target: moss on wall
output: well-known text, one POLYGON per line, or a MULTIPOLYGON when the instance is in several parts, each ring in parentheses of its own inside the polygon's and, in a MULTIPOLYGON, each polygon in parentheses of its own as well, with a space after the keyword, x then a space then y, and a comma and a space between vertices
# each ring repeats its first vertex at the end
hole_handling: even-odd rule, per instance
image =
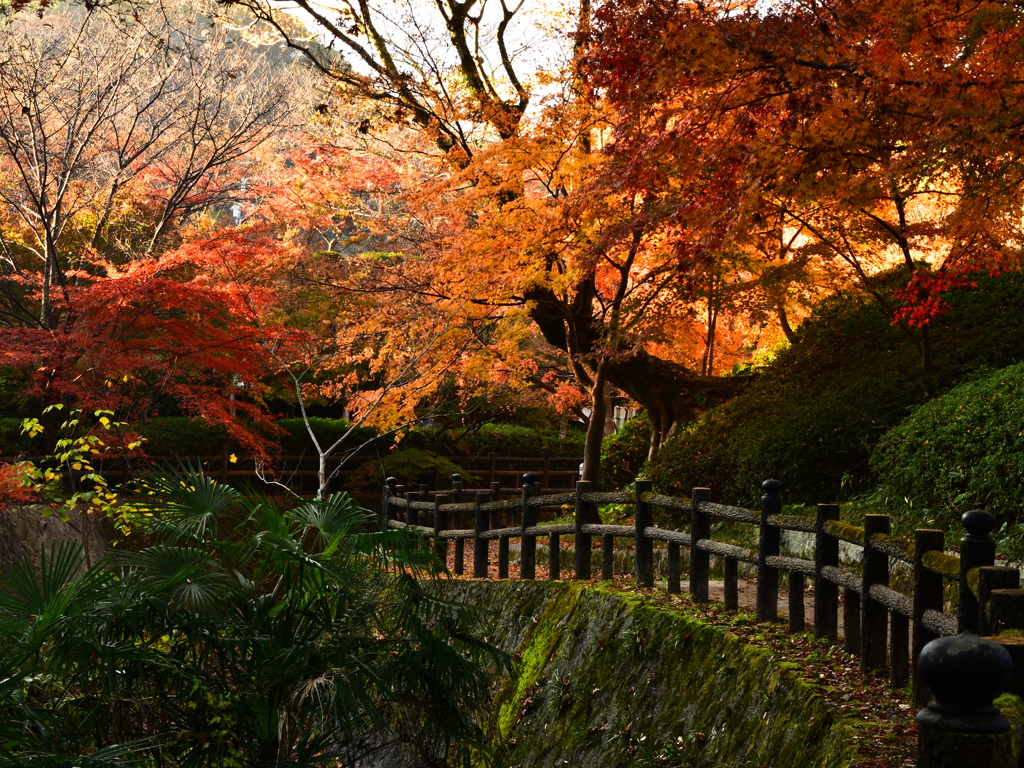
POLYGON ((844 766, 850 763, 851 726, 831 713, 814 690, 767 652, 744 643, 723 630, 601 590, 568 583, 512 582, 451 582, 442 586, 449 596, 496 610, 490 639, 521 659, 516 674, 501 682, 488 725, 500 767, 543 768, 565 765, 575 768, 696 768, 730 766, 797 768, 844 766))

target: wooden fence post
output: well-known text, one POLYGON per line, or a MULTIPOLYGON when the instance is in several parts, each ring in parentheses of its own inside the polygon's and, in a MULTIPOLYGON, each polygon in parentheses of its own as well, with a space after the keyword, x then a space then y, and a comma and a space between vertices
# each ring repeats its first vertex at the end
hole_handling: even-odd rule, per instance
POLYGON ((523 477, 521 519, 521 551, 520 562, 521 578, 525 580, 531 580, 535 578, 536 570, 536 535, 525 534, 526 529, 536 525, 537 515, 536 509, 529 505, 529 501, 536 493, 536 476, 532 473, 525 473, 523 477))
POLYGON ((608 581, 614 579, 614 542, 615 538, 613 534, 602 534, 602 580, 608 581))
POLYGON ((933 699, 915 716, 919 725, 917 768, 947 768, 971 765, 988 768, 1013 768, 1018 764, 1014 757, 1014 738, 1011 724, 994 703, 996 696, 1006 689, 1013 676, 1013 663, 1009 654, 1002 646, 968 632, 952 637, 944 637, 931 641, 922 651, 918 666, 925 683, 933 691, 933 699))
POLYGON ((548 580, 552 581, 559 580, 561 576, 560 549, 560 535, 556 533, 550 533, 548 537, 548 553, 549 559, 548 580))
POLYGON ((711 539, 711 520, 704 510, 704 504, 710 501, 711 492, 709 488, 698 487, 692 489, 691 502, 691 527, 689 591, 694 601, 701 602, 708 602, 709 596, 710 554, 697 546, 702 539, 711 539))
POLYGON ((487 578, 489 569, 489 540, 482 538, 482 533, 488 529, 488 512, 481 508, 489 495, 481 492, 476 494, 475 499, 474 524, 474 578, 487 578))
POLYGON ((888 555, 878 551, 872 545, 872 537, 878 534, 888 535, 890 531, 890 523, 888 515, 865 515, 861 607, 861 645, 860 650, 862 670, 866 671, 886 669, 888 630, 887 624, 888 610, 870 596, 870 588, 875 585, 889 586, 889 568, 888 555))
MULTIPOLYGON (((401 484, 397 484, 395 487, 395 492, 397 497, 400 498, 407 499, 405 488, 405 486, 401 484)), ((396 507, 392 508, 393 519, 398 519, 399 513, 400 508, 396 507)))
POLYGON ((836 504, 819 504, 817 508, 815 531, 815 570, 814 593, 814 632, 816 638, 826 638, 833 643, 838 639, 838 586, 822 575, 825 567, 839 567, 839 540, 826 531, 826 523, 839 519, 840 509, 836 504))
POLYGON ((409 491, 406 495, 405 517, 404 521, 407 526, 418 525, 418 511, 413 508, 413 504, 419 500, 420 496, 419 491, 409 491))
POLYGON ((995 557, 996 543, 990 534, 995 527, 997 521, 992 513, 980 509, 966 512, 961 519, 967 533, 962 537, 960 557, 961 568, 959 584, 958 619, 959 630, 977 633, 979 629, 979 615, 981 607, 978 599, 968 584, 968 574, 972 569, 994 565, 995 557))
POLYGON ((388 477, 385 481, 383 494, 382 517, 383 529, 387 531, 389 522, 394 517, 394 509, 393 500, 397 494, 397 478, 393 477, 388 477))
POLYGON ((978 599, 980 608, 979 615, 979 635, 992 635, 997 631, 989 616, 991 594, 996 590, 1015 590, 1020 588, 1020 572, 1016 567, 993 566, 981 566, 978 572, 978 599))
MULTIPOLYGON (((490 500, 494 502, 500 501, 501 493, 501 483, 495 482, 490 484, 490 500)), ((504 522, 501 517, 502 512, 496 510, 490 518, 490 528, 495 528, 508 527, 502 524, 504 522)))
POLYGON ((738 588, 738 561, 734 557, 725 556, 723 564, 724 598, 724 605, 727 610, 733 611, 737 611, 739 607, 738 588))
POLYGON ((653 525, 653 507, 643 499, 643 495, 650 492, 652 487, 651 481, 645 480, 635 480, 635 577, 639 587, 652 587, 654 582, 653 555, 653 541, 646 536, 645 529, 653 525))
MULTIPOLYGON (((448 544, 447 539, 442 539, 440 533, 448 529, 448 513, 440 507, 447 502, 447 497, 442 494, 436 494, 434 502, 434 551, 436 556, 441 559, 442 563, 447 563, 448 551, 448 544)), ((455 573, 461 573, 457 569, 455 573)))
MULTIPOLYGON (((456 575, 463 575, 465 571, 465 539, 461 538, 456 538, 453 543, 453 570, 456 575)), ((461 489, 461 475, 456 473, 452 475, 452 482, 453 490, 451 496, 451 502, 458 503, 459 496, 461 489)), ((450 528, 454 530, 459 530, 463 528, 463 521, 461 518, 461 513, 453 510, 449 517, 450 528)))
MULTIPOLYGON (((510 536, 501 536, 498 540, 498 579, 509 579, 509 550, 510 536)), ((490 491, 491 501, 496 502, 500 500, 501 490, 501 485, 497 482, 490 483, 490 491)), ((495 528, 506 527, 502 525, 503 521, 500 516, 501 512, 496 511, 491 519, 491 527, 495 528)))
POLYGON ((576 580, 587 580, 591 579, 592 561, 592 538, 591 534, 583 532, 582 528, 590 518, 589 502, 584 501, 583 496, 591 491, 591 485, 590 481, 577 481, 575 492, 575 507, 574 516, 575 538, 575 559, 574 566, 576 580))
POLYGON ((940 636, 925 626, 923 619, 925 612, 930 610, 942 611, 944 602, 943 593, 944 585, 943 576, 925 567, 923 561, 926 554, 933 551, 944 552, 944 531, 929 529, 917 529, 915 534, 914 582, 912 640, 911 638, 913 702, 918 706, 924 706, 930 697, 930 693, 921 679, 918 669, 918 662, 921 652, 928 643, 940 636))
POLYGON ((761 499, 761 506, 757 560, 756 611, 758 621, 776 621, 778 617, 778 570, 767 566, 767 558, 780 555, 781 543, 780 529, 769 524, 769 516, 781 514, 782 502, 781 494, 782 482, 769 478, 762 483, 762 488, 765 492, 761 499))
POLYGON ((459 503, 463 488, 463 482, 462 475, 458 473, 452 473, 452 492, 451 494, 453 503, 459 503))
POLYGON ((796 633, 803 632, 806 628, 806 621, 804 600, 805 594, 805 574, 793 571, 788 574, 788 625, 790 632, 796 633))

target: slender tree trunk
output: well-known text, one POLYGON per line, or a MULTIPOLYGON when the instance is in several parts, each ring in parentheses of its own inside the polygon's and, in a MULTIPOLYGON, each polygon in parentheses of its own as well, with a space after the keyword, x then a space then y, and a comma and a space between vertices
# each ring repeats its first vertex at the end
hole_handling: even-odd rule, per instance
POLYGON ((608 387, 607 376, 607 361, 602 360, 598 365, 594 375, 591 390, 591 413, 588 425, 585 445, 583 470, 581 479, 595 484, 599 482, 601 450, 608 407, 608 401, 605 395, 608 387))

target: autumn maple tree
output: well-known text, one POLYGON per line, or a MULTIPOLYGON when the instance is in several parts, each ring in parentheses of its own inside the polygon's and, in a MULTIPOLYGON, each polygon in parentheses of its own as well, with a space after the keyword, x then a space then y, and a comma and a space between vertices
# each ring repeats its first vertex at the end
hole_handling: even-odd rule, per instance
MULTIPOLYGON (((1018 77, 1023 16, 1012 4, 971 0, 939 3, 791 1, 779 3, 657 3, 615 0, 602 6, 588 69, 619 115, 609 153, 615 157, 612 176, 623 189, 642 189, 662 196, 662 209, 653 224, 673 234, 681 260, 716 259, 736 248, 762 252, 766 266, 788 268, 817 263, 836 275, 838 267, 875 295, 873 275, 887 266, 902 265, 907 274, 906 307, 890 309, 914 328, 926 373, 934 356, 928 319, 941 305, 937 292, 966 281, 974 269, 1016 266, 1020 224, 1021 143, 1018 134, 1024 95, 1018 77), (767 234, 776 240, 790 240, 785 254, 765 248, 767 234)), ((796 269, 792 286, 806 278, 796 269)))
POLYGON ((224 266, 263 263, 274 250, 270 242, 250 231, 233 230, 234 206, 246 196, 246 174, 253 172, 253 152, 279 133, 303 103, 290 88, 308 82, 300 69, 290 79, 253 27, 241 29, 214 22, 213 8, 171 3, 109 9, 69 6, 12 15, 0 32, 0 272, 0 366, 20 372, 27 386, 22 394, 91 411, 100 410, 130 424, 157 414, 165 407, 225 425, 235 441, 259 454, 266 445, 257 427, 267 421, 260 399, 269 359, 252 338, 256 315, 270 310, 271 293, 233 279, 224 266))
MULTIPOLYGON (((575 64, 589 43, 590 2, 562 9, 558 32, 571 42, 540 72, 523 67, 516 49, 525 7, 502 2, 492 16, 482 3, 446 1, 431 7, 403 2, 346 6, 337 18, 301 4, 341 53, 328 53, 289 35, 289 45, 305 50, 317 67, 375 104, 390 106, 348 121, 352 133, 384 138, 389 121, 415 128, 433 147, 433 166, 415 185, 404 180, 402 205, 375 230, 392 249, 404 255, 382 279, 382 292, 414 302, 429 299, 444 322, 475 326, 481 345, 503 362, 495 368, 523 372, 542 386, 564 395, 565 388, 509 346, 499 348, 492 339, 523 338, 528 326, 562 356, 562 364, 589 407, 591 425, 584 471, 587 479, 596 479, 600 440, 612 388, 625 392, 652 412, 655 447, 718 393, 731 391, 734 383, 652 354, 654 344, 665 341, 670 318, 686 313, 681 305, 703 296, 697 280, 682 280, 668 238, 653 228, 635 225, 638 217, 654 217, 651 196, 626 194, 592 183, 607 170, 600 149, 610 123, 597 93, 575 64)), ((274 8, 245 3, 273 23, 274 8)), ((703 355, 703 370, 714 371, 713 353, 703 355)), ((714 333, 706 333, 704 341, 714 347, 714 333)))
POLYGON ((115 414, 119 420, 133 424, 157 413, 161 401, 172 401, 182 413, 225 425, 233 439, 259 455, 265 450, 265 442, 253 428, 267 423, 262 406, 263 380, 270 366, 263 349, 254 338, 253 309, 268 313, 273 299, 268 293, 223 279, 225 261, 253 260, 263 249, 262 241, 247 243, 245 233, 232 232, 201 240, 155 258, 133 262, 100 278, 67 290, 68 307, 59 302, 54 307, 65 316, 60 333, 34 327, 4 330, 0 364, 28 370, 33 393, 50 402, 70 402, 90 412, 98 410, 115 414))
POLYGON ((179 242, 175 228, 218 206, 227 207, 245 177, 241 159, 269 137, 289 113, 288 89, 257 46, 232 36, 201 13, 201 8, 156 4, 115 12, 72 6, 16 15, 0 29, 0 214, 0 322, 11 327, 30 325, 56 330, 62 325, 57 303, 68 309, 71 289, 133 259, 155 255, 179 242))

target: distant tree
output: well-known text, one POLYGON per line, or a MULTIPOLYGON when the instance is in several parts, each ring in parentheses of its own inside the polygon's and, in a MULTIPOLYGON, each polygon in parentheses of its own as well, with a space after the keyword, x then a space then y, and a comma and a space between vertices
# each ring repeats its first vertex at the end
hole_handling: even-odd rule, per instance
POLYGON ((0 30, 0 272, 0 322, 10 327, 33 326, 56 331, 68 316, 56 312, 57 301, 69 312, 71 290, 90 278, 173 244, 171 229, 199 211, 225 205, 235 197, 246 173, 240 161, 271 134, 289 113, 288 88, 256 46, 234 38, 194 7, 153 5, 127 8, 117 13, 71 6, 14 16, 0 30))

